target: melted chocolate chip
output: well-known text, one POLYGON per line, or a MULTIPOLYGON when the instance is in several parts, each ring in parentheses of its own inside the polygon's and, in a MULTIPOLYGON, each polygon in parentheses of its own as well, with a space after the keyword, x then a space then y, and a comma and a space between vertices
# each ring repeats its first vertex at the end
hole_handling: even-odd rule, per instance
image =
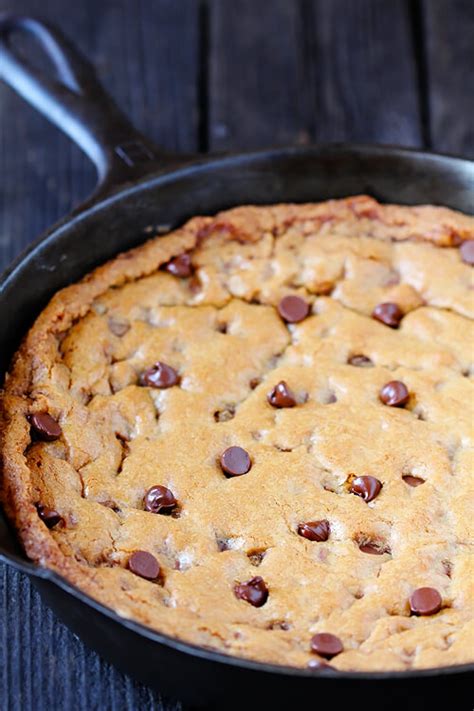
POLYGON ((296 406, 296 400, 292 392, 285 381, 282 380, 271 390, 267 397, 269 404, 276 408, 290 408, 296 406))
POLYGON ((412 487, 416 487, 421 485, 421 484, 425 483, 425 480, 419 477, 418 477, 411 475, 403 475, 402 478, 404 482, 408 485, 412 487))
POLYGON ((284 620, 277 620, 269 623, 266 627, 266 629, 271 630, 278 630, 287 631, 291 629, 291 625, 287 622, 284 620))
POLYGON ((403 312, 397 304, 389 302, 378 304, 372 313, 371 317, 392 328, 398 328, 400 322, 404 316, 403 312))
POLYGON ((403 382, 394 380, 385 384, 380 391, 379 396, 380 400, 386 405, 394 407, 402 407, 409 401, 409 391, 403 382))
POLYGON ((463 262, 470 265, 474 265, 474 240, 468 240, 463 242, 459 248, 460 255, 463 262))
POLYGON ((223 552, 229 550, 231 550, 231 544, 230 546, 231 539, 222 537, 218 537, 217 539, 216 537, 216 542, 217 548, 219 552, 223 552))
POLYGON ((444 559, 446 560, 442 560, 442 564, 443 570, 446 576, 450 578, 452 577, 453 568, 453 564, 448 560, 444 559))
POLYGON ((247 555, 249 561, 252 565, 257 567, 260 566, 266 554, 267 549, 253 549, 249 551, 248 550, 247 555))
POLYGON ((156 580, 160 575, 161 570, 157 559, 151 554, 142 550, 138 550, 131 555, 128 561, 128 568, 132 573, 148 580, 156 580))
POLYGON ((166 389, 175 385, 179 382, 179 377, 177 371, 173 368, 165 363, 159 361, 143 372, 140 377, 140 385, 162 389, 166 389))
POLYGON ((340 639, 336 636, 330 633, 318 633, 313 636, 310 643, 311 651, 319 655, 329 659, 339 654, 343 651, 343 645, 340 639))
POLYGON ((330 526, 328 520, 319 520, 321 521, 316 521, 301 523, 297 526, 297 531, 299 535, 311 541, 315 541, 322 542, 328 540, 330 533, 330 526))
POLYGON ((161 512, 168 513, 177 505, 177 501, 172 492, 167 487, 160 485, 155 485, 147 491, 144 497, 144 507, 146 511, 156 514, 161 512))
POLYGON ((190 255, 186 253, 184 253, 172 259, 163 267, 169 273, 175 276, 182 278, 186 278, 190 276, 193 272, 193 268, 190 255))
POLYGON ((64 521, 61 515, 56 511, 45 506, 45 505, 39 503, 35 505, 40 518, 45 524, 49 529, 64 521))
POLYGON ((290 295, 283 298, 278 305, 278 311, 282 319, 288 323, 298 323, 308 316, 310 309, 310 305, 305 300, 298 296, 290 295))
POLYGON ((194 274, 189 281, 188 286, 190 292, 194 295, 198 294, 202 288, 202 284, 198 275, 199 274, 194 274))
POLYGON ((350 491, 355 494, 363 498, 368 503, 377 497, 382 487, 382 483, 376 478, 372 476, 361 476, 354 479, 352 482, 350 491))
POLYGON ((414 615, 423 616, 427 616, 435 614, 441 609, 442 603, 442 599, 440 594, 436 589, 429 587, 423 587, 415 590, 410 597, 409 601, 411 611, 414 615))
POLYGON ((368 554, 377 555, 383 555, 386 551, 382 548, 373 543, 367 542, 359 545, 359 550, 364 553, 368 554))
POLYGON ((227 334, 228 332, 228 330, 229 324, 225 322, 218 322, 216 326, 216 330, 220 333, 223 334, 227 334))
POLYGON ((372 367, 373 365, 372 360, 364 355, 354 355, 349 358, 348 363, 356 367, 372 367))
POLYGON ((239 476, 247 473, 251 469, 252 463, 249 455, 246 450, 238 446, 232 446, 225 450, 220 457, 220 464, 223 471, 229 477, 239 476))
POLYGON ((33 430, 37 438, 46 441, 53 441, 59 438, 62 433, 62 429, 56 420, 47 412, 41 412, 39 413, 35 413, 29 416, 28 419, 33 430))
POLYGON ((223 406, 222 410, 216 410, 214 413, 214 420, 217 422, 225 422, 231 420, 235 415, 236 407, 235 409, 235 404, 230 404, 223 406))
POLYGON ((110 317, 108 320, 108 327, 111 332, 118 337, 122 337, 124 335, 128 332, 130 328, 130 324, 126 321, 115 318, 110 317))
POLYGON ((119 507, 117 503, 111 500, 106 500, 102 501, 98 501, 99 504, 108 508, 109 508, 116 513, 120 513, 121 512, 121 508, 119 507))
POLYGON ((268 598, 269 591, 267 585, 259 575, 244 583, 236 584, 234 587, 234 593, 236 597, 245 601, 255 607, 260 607, 264 605, 268 598))

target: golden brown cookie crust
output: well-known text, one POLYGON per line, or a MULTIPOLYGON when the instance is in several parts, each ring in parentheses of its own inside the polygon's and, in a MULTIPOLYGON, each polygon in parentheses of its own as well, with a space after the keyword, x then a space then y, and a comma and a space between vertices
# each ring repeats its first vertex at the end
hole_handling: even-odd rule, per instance
POLYGON ((458 245, 474 237, 474 218, 441 207, 381 205, 367 196, 316 204, 237 207, 211 218, 198 216, 179 229, 120 256, 55 295, 27 335, 6 378, 2 401, 2 502, 31 560, 54 570, 113 610, 169 635, 235 655, 282 664, 307 666, 313 634, 327 631, 340 637, 345 650, 330 662, 340 670, 379 670, 435 667, 472 661, 472 403, 472 269, 460 259, 458 245), (163 390, 140 386, 139 375, 159 359, 179 371, 180 385, 163 390), (180 503, 173 516, 143 511, 143 494, 156 483, 170 488, 180 503), (244 476, 225 478, 218 457, 228 446, 241 446, 251 455, 252 469, 244 476), (27 415, 45 411, 59 421, 63 435, 54 442, 32 441, 27 415), (440 591, 442 611, 427 617, 410 615, 409 596, 423 585, 440 591), (164 573, 161 582, 144 580, 127 569, 129 556, 138 549, 155 555, 164 573), (290 327, 278 316, 278 302, 293 293, 310 303, 311 315, 290 327), (266 604, 256 608, 234 594, 234 585, 261 576, 270 590, 266 604), (393 379, 404 383, 411 394, 405 407, 388 407, 379 400, 379 389, 393 379), (397 331, 371 318, 374 307, 383 302, 397 303, 405 315, 397 331), (351 481, 365 474, 382 482, 380 494, 369 503, 350 492, 351 481), (183 251, 191 253, 195 274, 189 278, 176 277, 159 268, 183 251), (327 541, 310 541, 297 533, 299 523, 327 519, 331 530, 327 541), (266 396, 282 379, 290 386, 297 405, 281 409, 270 406, 266 396), (65 522, 48 529, 38 516, 37 503, 56 510, 65 522), (363 354, 373 367, 360 367, 350 361, 363 354), (359 550, 369 543, 383 553, 375 555, 359 550), (409 486, 407 476, 423 480, 422 486, 409 486))

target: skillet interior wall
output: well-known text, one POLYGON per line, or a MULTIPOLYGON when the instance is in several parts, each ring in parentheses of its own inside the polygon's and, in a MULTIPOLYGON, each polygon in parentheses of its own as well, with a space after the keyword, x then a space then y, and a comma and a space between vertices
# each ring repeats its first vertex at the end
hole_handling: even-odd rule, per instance
POLYGON ((305 202, 367 192, 380 200, 410 204, 425 203, 443 204, 467 212, 474 210, 474 166, 466 161, 380 148, 343 149, 337 148, 275 150, 253 155, 229 157, 206 164, 185 167, 161 176, 147 178, 140 184, 92 209, 89 214, 68 220, 31 250, 26 260, 13 269, 1 287, 0 304, 3 314, 0 326, 0 367, 5 370, 20 338, 55 291, 79 279, 94 267, 118 253, 142 242, 157 231, 176 227, 194 214, 211 214, 234 205, 249 203, 305 202))

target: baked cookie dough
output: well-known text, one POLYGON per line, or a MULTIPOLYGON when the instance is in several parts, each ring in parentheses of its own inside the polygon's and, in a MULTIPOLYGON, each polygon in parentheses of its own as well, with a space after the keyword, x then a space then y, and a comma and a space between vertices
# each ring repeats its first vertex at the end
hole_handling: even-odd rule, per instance
POLYGON ((55 295, 27 335, 6 377, 2 400, 3 505, 31 559, 51 569, 121 615, 188 642, 254 660, 319 669, 327 665, 339 670, 399 670, 460 664, 474 659, 472 537, 473 311, 474 218, 440 207, 382 205, 366 195, 316 204, 237 207, 212 217, 195 217, 180 228, 121 255, 55 295))

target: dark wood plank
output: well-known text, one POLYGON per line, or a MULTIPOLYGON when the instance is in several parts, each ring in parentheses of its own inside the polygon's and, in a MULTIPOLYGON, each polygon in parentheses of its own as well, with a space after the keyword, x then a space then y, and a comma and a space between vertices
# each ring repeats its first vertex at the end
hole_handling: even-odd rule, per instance
POLYGON ((353 141, 387 143, 415 146, 423 145, 418 92, 418 74, 410 3, 405 0, 391 0, 383 2, 376 0, 333 0, 329 3, 324 0, 302 0, 305 38, 305 69, 307 76, 306 108, 310 135, 318 141, 353 141))
POLYGON ((214 149, 250 148, 296 142, 345 140, 393 143, 415 146, 422 145, 417 69, 411 14, 406 0, 392 0, 382 3, 377 0, 303 0, 293 2, 260 0, 257 14, 253 0, 231 3, 214 0, 210 4, 210 69, 209 144, 214 149))
MULTIPOLYGON (((20 13, 34 13, 57 22, 96 66, 101 80, 137 126, 166 148, 179 151, 192 151, 198 148, 198 71, 199 39, 198 6, 195 0, 157 0, 153 2, 125 0, 106 2, 69 3, 65 13, 63 0, 15 0, 15 10, 20 13)), ((16 253, 46 227, 68 211, 72 204, 84 199, 94 186, 94 169, 71 142, 13 93, 8 87, 0 83, 0 157, 2 168, 2 197, 5 208, 0 217, 0 265, 9 262, 16 253), (43 209, 28 209, 32 204, 43 209)))
MULTIPOLYGON (((138 127, 168 149, 185 151, 196 150, 198 143, 198 36, 197 5, 195 0, 175 0, 93 2, 66 3, 62 0, 16 0, 0 8, 41 15, 59 24, 97 66, 101 79, 138 127)), ((137 709, 167 711, 181 709, 180 704, 165 701, 157 694, 129 679, 84 646, 44 605, 26 578, 0 565, 0 706, 9 711, 55 710, 64 709, 133 711, 137 709)), ((71 142, 6 87, 0 83, 0 267, 4 267, 26 244, 88 194, 95 182, 94 169, 71 142)))
POLYGON ((25 577, 9 572, 5 566, 0 566, 0 601, 3 619, 0 628, 0 674, 1 708, 7 711, 53 711, 75 709, 79 711, 137 711, 178 711, 182 708, 180 704, 164 700, 160 696, 122 674, 84 646, 66 627, 59 623, 51 611, 43 605, 39 596, 25 577))
POLYGON ((422 0, 422 21, 425 39, 426 98, 428 106, 429 130, 431 143, 434 150, 459 154, 468 157, 474 157, 474 3, 470 0, 422 0))
POLYGON ((209 147, 214 150, 259 148, 273 144, 296 143, 305 127, 301 95, 303 71, 300 44, 301 20, 299 3, 282 0, 241 0, 234 2, 211 0, 209 4, 209 147))

